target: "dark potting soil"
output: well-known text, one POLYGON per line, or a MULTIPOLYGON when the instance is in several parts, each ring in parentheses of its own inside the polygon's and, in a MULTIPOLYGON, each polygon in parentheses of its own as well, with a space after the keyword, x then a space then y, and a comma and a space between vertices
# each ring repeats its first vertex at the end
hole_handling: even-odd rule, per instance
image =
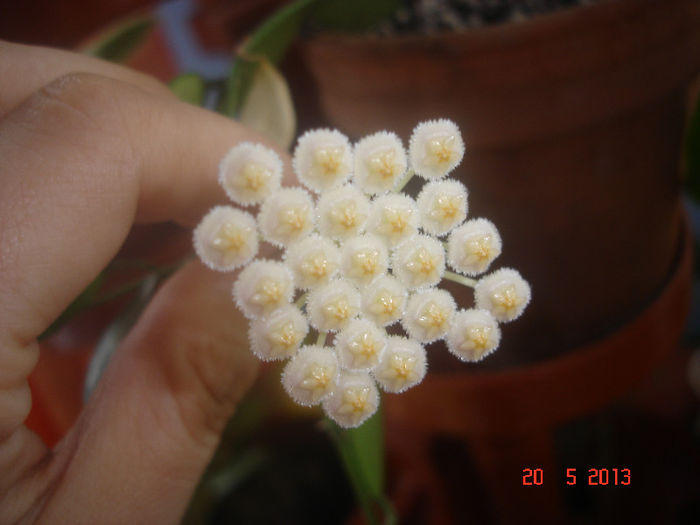
POLYGON ((391 19, 379 25, 377 29, 380 34, 389 35, 411 33, 420 33, 427 34, 448 31, 456 31, 485 26, 525 20, 534 16, 577 6, 590 4, 602 0, 403 0, 403 4, 391 19))

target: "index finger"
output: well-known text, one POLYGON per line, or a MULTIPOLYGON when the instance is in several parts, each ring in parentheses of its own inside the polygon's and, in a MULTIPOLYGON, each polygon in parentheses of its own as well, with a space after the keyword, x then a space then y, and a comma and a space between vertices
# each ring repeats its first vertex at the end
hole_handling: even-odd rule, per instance
POLYGON ((174 100, 154 96, 128 84, 88 74, 76 74, 59 79, 13 111, 0 124, 0 176, 3 186, 0 205, 0 333, 19 344, 30 342, 48 325, 116 253, 133 222, 157 222, 171 220, 187 225, 194 225, 211 206, 226 199, 215 180, 219 160, 230 147, 243 140, 264 140, 233 121, 174 100))
POLYGON ((41 88, 60 77, 78 71, 96 74, 129 83, 154 95, 168 97, 172 96, 167 87, 149 75, 112 63, 89 56, 58 49, 23 45, 0 40, 0 79, 5 79, 0 85, 0 118, 41 88))

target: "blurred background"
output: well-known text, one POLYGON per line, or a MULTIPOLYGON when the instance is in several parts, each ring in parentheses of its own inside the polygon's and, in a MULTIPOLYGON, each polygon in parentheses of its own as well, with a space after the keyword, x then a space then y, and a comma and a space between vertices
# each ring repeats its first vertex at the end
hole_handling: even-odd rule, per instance
MULTIPOLYGON (((227 84, 235 55, 238 73, 252 55, 263 55, 279 68, 282 81, 272 93, 273 122, 301 131, 318 126, 336 127, 354 139, 381 129, 395 130, 405 141, 418 121, 441 117, 453 118, 463 131, 468 153, 458 175, 470 190, 470 216, 487 216, 499 227, 505 246, 500 265, 517 267, 533 286, 533 302, 523 318, 504 329, 504 343, 497 353, 479 365, 460 365, 438 344, 430 345, 430 373, 421 385, 400 397, 385 396, 382 422, 372 439, 381 441, 382 486, 401 523, 631 523, 700 524, 700 279, 692 253, 700 232, 700 117, 695 112, 700 61, 700 3, 696 0, 410 0, 338 2, 324 11, 308 10, 265 35, 255 31, 278 10, 293 3, 277 0, 177 0, 170 2, 135 0, 0 1, 0 39, 98 53, 156 76, 181 93, 194 89, 191 101, 241 117, 227 84), (286 107, 282 92, 291 94, 292 113, 286 107)), ((188 524, 249 523, 365 523, 332 439, 317 424, 319 415, 294 408, 285 399, 277 379, 279 370, 269 367, 231 423, 183 521, 188 524)), ((28 424, 52 445, 75 420, 83 402, 86 373, 95 381, 95 348, 109 348, 125 316, 139 310, 138 290, 114 302, 82 311, 71 324, 44 340, 39 364, 31 379, 35 403, 28 424)), ((161 225, 164 240, 153 260, 164 262, 190 244, 172 225, 161 225)), ((150 243, 136 231, 125 250, 139 251, 150 243)))

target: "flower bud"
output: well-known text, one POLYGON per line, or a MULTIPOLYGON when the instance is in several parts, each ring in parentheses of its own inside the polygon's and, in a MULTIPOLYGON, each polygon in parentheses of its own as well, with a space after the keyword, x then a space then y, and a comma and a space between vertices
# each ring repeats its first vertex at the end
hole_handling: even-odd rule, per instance
POLYGON ((195 230, 193 236, 193 242, 196 253, 205 265, 214 270, 221 271, 230 271, 247 263, 257 254, 259 245, 255 219, 249 214, 229 206, 217 206, 212 209, 202 220, 195 230))
POLYGON ((297 403, 304 406, 312 406, 318 404, 334 390, 338 375, 338 365, 336 355, 331 349, 315 345, 303 346, 299 351, 286 365, 282 374, 282 385, 290 397, 297 403))

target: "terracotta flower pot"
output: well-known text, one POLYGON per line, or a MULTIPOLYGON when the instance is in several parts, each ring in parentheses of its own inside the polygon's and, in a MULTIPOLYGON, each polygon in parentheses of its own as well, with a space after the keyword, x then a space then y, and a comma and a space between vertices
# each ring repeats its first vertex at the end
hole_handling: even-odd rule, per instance
POLYGON ((483 366, 499 367, 537 361, 566 351, 605 335, 640 311, 660 289, 670 269, 679 242, 680 212, 678 162, 684 118, 684 89, 700 65, 700 5, 692 0, 619 0, 544 16, 519 24, 508 24, 455 34, 385 38, 376 37, 320 36, 299 44, 294 58, 309 77, 291 82, 312 86, 299 109, 303 121, 307 106, 315 99, 327 123, 355 137, 389 127, 407 138, 417 121, 444 116, 454 119, 462 129, 467 146, 465 160, 457 174, 470 189, 470 216, 488 216, 500 228, 505 246, 498 265, 517 267, 533 285, 533 302, 524 318, 504 329, 503 347, 483 366))
MULTIPOLYGON (((533 302, 521 319, 504 327, 502 347, 480 365, 461 366, 438 345, 430 350, 431 373, 419 387, 401 396, 385 396, 389 446, 397 461, 394 497, 409 518, 416 501, 423 498, 424 523, 459 523, 468 518, 481 522, 555 522, 563 519, 559 487, 554 482, 536 492, 523 492, 519 469, 528 465, 556 471, 552 434, 558 425, 601 408, 642 382, 677 345, 687 310, 690 278, 689 247, 684 235, 679 170, 687 85, 700 68, 700 4, 692 0, 618 0, 539 17, 525 23, 504 25, 456 34, 386 38, 322 35, 299 44, 293 57, 292 92, 302 95, 299 121, 334 126, 355 138, 380 129, 394 129, 407 139, 417 121, 446 116, 461 125, 468 150, 458 174, 470 191, 470 216, 491 218, 502 233, 505 248, 497 266, 516 266, 533 285, 533 302), (460 471, 442 481, 433 461, 440 436, 455 440, 480 472, 481 492, 461 493, 460 471), (482 520, 471 511, 481 493, 490 505, 482 520)), ((468 307, 471 292, 458 301, 468 307)))

